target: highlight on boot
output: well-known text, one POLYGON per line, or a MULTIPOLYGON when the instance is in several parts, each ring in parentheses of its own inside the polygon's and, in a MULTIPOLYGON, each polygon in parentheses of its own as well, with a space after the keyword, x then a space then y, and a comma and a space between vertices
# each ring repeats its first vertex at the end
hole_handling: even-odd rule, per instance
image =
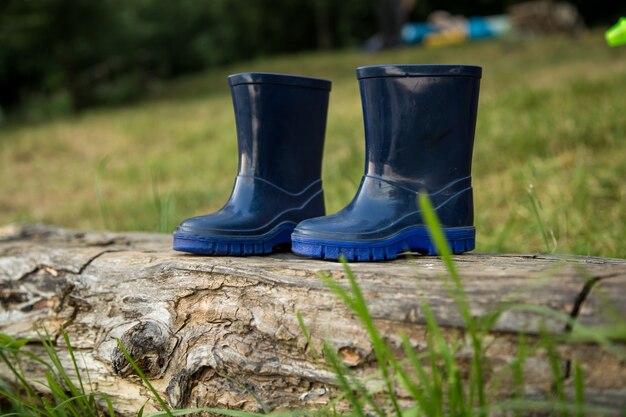
POLYGON ((250 255, 270 253, 278 246, 288 246, 293 228, 303 219, 325 215, 325 210, 321 179, 321 169, 328 103, 331 81, 292 75, 265 73, 241 73, 229 76, 237 129, 239 158, 238 173, 230 198, 223 208, 214 213, 185 220, 177 228, 173 237, 173 249, 180 251, 210 255, 250 255))
POLYGON ((298 255, 333 260, 343 257, 349 261, 378 261, 396 258, 400 252, 411 251, 433 255, 436 251, 423 221, 417 201, 418 193, 427 192, 435 208, 452 251, 458 254, 474 249, 475 241, 471 165, 480 81, 482 69, 476 66, 458 65, 376 65, 357 68, 357 73, 361 94, 365 131, 366 156, 365 171, 358 190, 351 203, 337 214, 305 220, 298 225, 292 235, 292 251, 298 255))

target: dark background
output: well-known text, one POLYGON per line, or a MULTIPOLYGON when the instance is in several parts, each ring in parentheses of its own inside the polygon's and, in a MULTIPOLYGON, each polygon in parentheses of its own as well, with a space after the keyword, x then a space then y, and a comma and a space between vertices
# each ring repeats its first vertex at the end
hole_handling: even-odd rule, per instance
MULTIPOLYGON (((61 94, 69 111, 77 111, 94 105, 113 104, 131 101, 144 95, 154 80, 159 80, 259 56, 325 48, 357 47, 376 32, 375 0, 62 0, 0 0, 0 115, 19 113, 20 109, 61 94)), ((416 21, 424 20, 436 8, 467 16, 500 14, 505 12, 511 1, 497 0, 417 0, 410 19, 416 21)), ((577 0, 572 2, 577 6, 588 26, 611 25, 625 12, 624 2, 612 0, 577 0)))

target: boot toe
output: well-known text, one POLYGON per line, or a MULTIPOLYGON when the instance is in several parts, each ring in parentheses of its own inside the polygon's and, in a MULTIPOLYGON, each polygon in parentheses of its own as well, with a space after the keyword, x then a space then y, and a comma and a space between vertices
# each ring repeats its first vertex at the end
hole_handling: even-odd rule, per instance
POLYGON ((221 222, 217 218, 216 213, 212 214, 204 215, 189 218, 180 223, 175 232, 180 232, 203 235, 204 234, 215 234, 230 228, 227 223, 221 222))
POLYGON ((272 252, 277 246, 286 245, 290 242, 290 235, 293 229, 293 225, 288 223, 281 223, 274 226, 265 224, 260 226, 251 218, 239 218, 228 216, 222 212, 218 212, 209 215, 193 217, 182 222, 177 228, 173 236, 173 246, 174 250, 191 253, 209 255, 218 255, 241 256, 266 254, 272 252))
POLYGON ((294 233, 304 236, 323 238, 331 238, 348 234, 352 235, 356 233, 365 232, 371 228, 369 219, 361 219, 354 217, 342 215, 340 212, 335 214, 327 216, 308 219, 299 223, 294 230, 294 233))

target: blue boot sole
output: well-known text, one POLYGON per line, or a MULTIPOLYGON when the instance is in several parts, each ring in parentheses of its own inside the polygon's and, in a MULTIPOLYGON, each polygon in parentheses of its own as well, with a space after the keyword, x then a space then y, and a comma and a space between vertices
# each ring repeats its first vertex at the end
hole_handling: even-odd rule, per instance
MULTIPOLYGON (((407 229, 389 238, 372 241, 339 241, 320 239, 292 234, 292 251, 296 254, 319 259, 336 260, 342 257, 351 262, 392 260, 397 258, 398 254, 411 251, 426 255, 438 255, 426 228, 421 226, 407 229)), ((449 228, 443 230, 453 253, 458 254, 473 250, 475 246, 475 227, 463 227, 461 228, 449 228)))
POLYGON ((173 238, 173 250, 204 255, 231 256, 248 256, 268 254, 272 252, 277 247, 283 245, 289 247, 291 234, 294 228, 293 224, 288 225, 281 225, 263 235, 241 237, 227 236, 210 236, 190 233, 188 232, 175 232, 173 238))

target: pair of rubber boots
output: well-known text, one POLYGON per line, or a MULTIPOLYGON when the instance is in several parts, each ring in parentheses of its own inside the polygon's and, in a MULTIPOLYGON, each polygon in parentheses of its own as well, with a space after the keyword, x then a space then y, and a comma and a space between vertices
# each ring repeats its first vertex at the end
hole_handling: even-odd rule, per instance
POLYGON ((453 253, 471 251, 475 246, 471 176, 471 163, 481 72, 481 67, 450 65, 380 65, 357 68, 364 116, 366 148, 365 171, 355 197, 347 207, 335 214, 326 216, 321 178, 322 157, 329 95, 332 83, 323 79, 268 73, 242 73, 229 76, 236 119, 239 153, 238 173, 230 199, 222 209, 212 214, 188 219, 181 223, 174 233, 174 250, 209 255, 251 255, 271 253, 277 247, 291 245, 291 250, 298 255, 334 260, 344 257, 347 261, 378 261, 396 258, 399 253, 413 251, 425 254, 437 254, 419 210, 418 193, 429 193, 453 253))

